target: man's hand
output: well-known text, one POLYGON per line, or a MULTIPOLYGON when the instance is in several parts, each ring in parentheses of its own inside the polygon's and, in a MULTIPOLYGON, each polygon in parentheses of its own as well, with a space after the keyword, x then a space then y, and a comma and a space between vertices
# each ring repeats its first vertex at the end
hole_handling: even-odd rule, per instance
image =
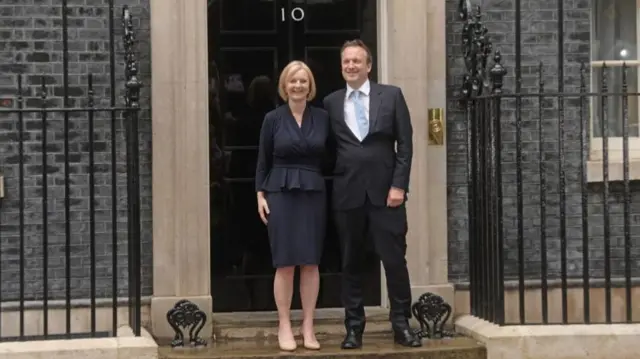
POLYGON ((401 189, 393 187, 391 187, 388 194, 387 201, 387 206, 390 207, 397 207, 401 205, 404 201, 405 195, 405 191, 401 189))

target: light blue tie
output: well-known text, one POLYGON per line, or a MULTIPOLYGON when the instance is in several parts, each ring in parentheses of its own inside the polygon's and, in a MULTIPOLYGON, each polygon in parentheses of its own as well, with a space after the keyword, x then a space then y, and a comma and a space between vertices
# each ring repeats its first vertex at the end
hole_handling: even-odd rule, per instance
POLYGON ((361 95, 361 91, 357 90, 352 92, 352 98, 354 103, 356 118, 361 140, 363 140, 367 135, 369 131, 369 122, 367 118, 366 113, 365 107, 361 95))

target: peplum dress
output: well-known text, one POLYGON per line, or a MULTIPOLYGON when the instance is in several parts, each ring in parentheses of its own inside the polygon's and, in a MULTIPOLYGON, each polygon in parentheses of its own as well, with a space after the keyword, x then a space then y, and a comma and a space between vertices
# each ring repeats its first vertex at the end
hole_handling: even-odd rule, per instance
POLYGON ((325 110, 308 105, 303 115, 302 126, 298 125, 288 105, 284 104, 266 114, 261 129, 255 181, 255 191, 263 191, 270 210, 267 226, 272 258, 272 263, 275 268, 303 265, 318 265, 321 259, 327 223, 326 194, 325 182, 322 173, 322 165, 325 158, 326 144, 330 126, 328 114, 325 110))

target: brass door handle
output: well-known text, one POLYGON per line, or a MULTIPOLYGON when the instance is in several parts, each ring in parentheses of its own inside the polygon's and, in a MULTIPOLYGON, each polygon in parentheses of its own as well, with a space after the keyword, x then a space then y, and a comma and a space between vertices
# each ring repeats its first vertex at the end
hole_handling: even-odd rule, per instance
POLYGON ((429 145, 443 145, 444 141, 444 135, 445 131, 444 122, 444 109, 440 108, 432 108, 428 110, 428 141, 429 145))

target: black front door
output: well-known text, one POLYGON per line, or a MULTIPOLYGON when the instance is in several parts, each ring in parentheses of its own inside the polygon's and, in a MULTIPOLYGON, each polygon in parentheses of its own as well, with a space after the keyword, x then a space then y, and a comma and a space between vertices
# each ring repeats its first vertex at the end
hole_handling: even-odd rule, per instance
MULTIPOLYGON (((226 311, 275 310, 272 287, 273 273, 269 243, 266 231, 257 214, 254 180, 259 133, 264 114, 282 103, 276 94, 279 72, 292 60, 303 60, 309 65, 316 79, 319 94, 312 104, 321 107, 324 96, 345 86, 340 71, 340 48, 347 39, 362 38, 375 54, 376 36, 376 0, 209 0, 209 45, 211 140, 211 208, 212 238, 211 242, 213 307, 216 312, 226 311)), ((333 222, 330 220, 321 267, 321 286, 317 307, 340 307, 340 252, 333 222)), ((371 247, 361 254, 369 259, 365 276, 365 305, 380 305, 380 264, 371 247)), ((300 308, 297 283, 292 306, 300 308)), ((327 172, 327 183, 330 191, 331 180, 327 172)), ((375 66, 371 77, 375 80, 375 66)))

